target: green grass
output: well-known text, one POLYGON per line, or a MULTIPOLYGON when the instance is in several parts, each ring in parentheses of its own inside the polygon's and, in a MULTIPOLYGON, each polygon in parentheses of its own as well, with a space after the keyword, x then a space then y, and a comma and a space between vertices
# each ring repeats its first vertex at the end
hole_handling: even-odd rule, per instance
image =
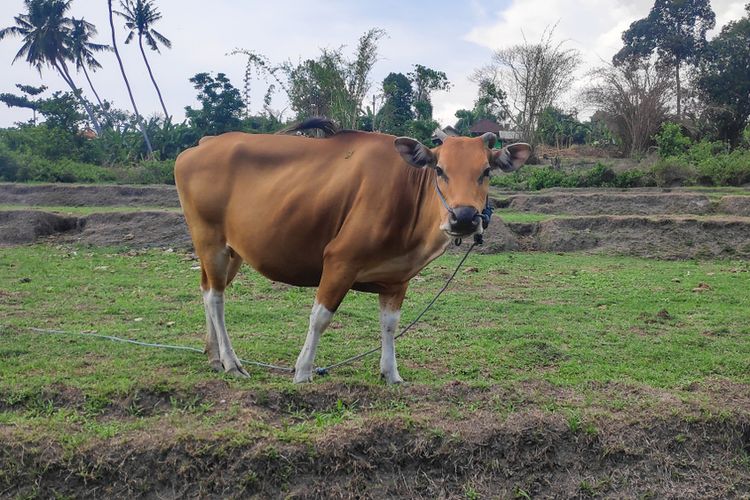
MULTIPOLYGON (((619 257, 526 253, 472 256, 449 290, 419 324, 396 344, 401 374, 409 382, 437 389, 456 380, 476 388, 540 381, 585 394, 592 383, 614 382, 678 391, 689 384, 719 378, 742 384, 750 384, 750 295, 747 290, 748 262, 671 262, 619 257), (693 292, 703 282, 711 288, 693 292)), ((249 367, 251 379, 235 380, 210 371, 204 356, 188 352, 151 349, 84 337, 30 332, 29 328, 102 333, 136 340, 202 347, 204 318, 198 286, 197 262, 177 253, 154 251, 119 253, 114 250, 41 246, 0 248, 0 424, 50 434, 74 449, 82 443, 144 429, 160 418, 182 432, 231 419, 243 408, 212 408, 195 398, 195 387, 224 377, 233 387, 261 394, 296 392, 290 376, 249 367), (168 417, 143 415, 138 394, 165 394, 168 417), (119 421, 96 418, 113 401, 131 397, 130 419, 119 421), (79 393, 84 400, 80 409, 60 407, 51 401, 63 389, 79 393), (20 406, 22 411, 2 409, 20 406)), ((292 365, 304 340, 314 290, 274 284, 245 267, 227 293, 227 325, 237 353, 241 358, 292 365)), ((377 298, 370 294, 350 292, 320 343, 317 364, 327 365, 376 345, 379 338, 377 298)), ((224 426, 215 432, 237 433, 237 439, 269 434, 282 441, 304 441, 321 429, 358 417, 358 410, 337 402, 335 407, 302 415, 288 414, 281 426, 238 430, 224 426)), ((402 325, 407 323, 432 297, 455 267, 458 256, 444 256, 427 268, 413 281, 404 306, 402 325)), ((367 387, 380 387, 377 354, 333 372, 327 380, 367 387)), ((409 416, 409 409, 397 400, 375 402, 370 411, 409 416)), ((566 411, 571 425, 586 430, 591 425, 573 409, 552 402, 548 408, 566 411)), ((476 409, 456 403, 447 415, 457 417, 476 409)), ((513 411, 513 401, 498 401, 496 410, 500 416, 513 411)))
POLYGON ((558 217, 558 215, 529 212, 516 212, 504 209, 498 209, 494 211, 494 215, 498 217, 503 221, 509 223, 530 223, 543 221, 558 217))

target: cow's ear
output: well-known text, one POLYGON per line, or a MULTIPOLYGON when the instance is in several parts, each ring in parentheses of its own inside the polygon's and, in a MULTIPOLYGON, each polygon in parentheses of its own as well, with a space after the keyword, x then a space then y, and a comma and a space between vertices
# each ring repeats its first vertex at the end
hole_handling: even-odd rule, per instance
POLYGON ((527 161, 531 154, 531 148, 529 144, 523 143, 514 143, 498 151, 492 153, 491 163, 492 167, 501 169, 506 172, 512 172, 519 169, 527 161))
POLYGON ((394 140, 395 147, 405 161, 409 164, 417 168, 432 167, 436 165, 437 159, 434 153, 428 148, 415 139, 407 137, 400 137, 394 140))

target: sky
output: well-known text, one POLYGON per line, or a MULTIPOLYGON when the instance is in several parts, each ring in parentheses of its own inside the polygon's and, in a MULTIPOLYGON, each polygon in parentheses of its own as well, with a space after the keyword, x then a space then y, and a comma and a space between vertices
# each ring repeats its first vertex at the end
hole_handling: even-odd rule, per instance
MULTIPOLYGON (((383 28, 388 36, 379 42, 379 59, 371 74, 371 95, 390 72, 408 73, 416 63, 445 72, 453 88, 433 95, 434 116, 443 125, 455 123, 455 110, 472 107, 477 88, 469 79, 474 70, 490 63, 494 50, 526 41, 537 41, 547 27, 555 25, 555 40, 565 40, 566 46, 579 50, 584 62, 569 93, 567 105, 572 106, 576 90, 584 83, 586 70, 611 59, 621 46, 621 34, 632 22, 647 15, 654 0, 458 0, 404 1, 318 0, 314 1, 222 0, 156 0, 157 5, 164 17, 153 27, 172 41, 172 49, 147 53, 167 107, 177 121, 184 119, 184 106, 197 106, 196 93, 188 78, 199 72, 225 72, 235 86, 242 89, 245 58, 226 54, 236 48, 245 48, 264 55, 274 62, 291 61, 318 57, 321 48, 343 48, 344 54, 352 58, 359 37, 370 28, 383 28)), ((50 69, 43 69, 41 76, 22 59, 10 65, 21 44, 20 38, 6 37, 0 44, 0 92, 16 92, 15 84, 47 85, 51 90, 69 90, 62 79, 50 69)), ((150 117, 162 110, 136 43, 123 45, 126 35, 121 18, 115 17, 118 44, 140 112, 150 117)), ((91 75, 99 94, 120 109, 130 109, 130 102, 113 53, 102 53, 98 59, 104 68, 91 75)), ((96 42, 111 44, 106 0, 73 0, 70 15, 93 23, 100 29, 96 42)), ((743 17, 745 0, 712 0, 718 27, 709 34, 709 38, 730 20, 743 17)), ((0 28, 14 25, 13 17, 24 10, 22 0, 1 0, 0 5, 0 28)), ((30 119, 30 111, 0 105, 0 128, 30 119)), ((266 83, 255 81, 252 112, 258 112, 266 83)), ((293 117, 282 94, 276 94, 271 108, 285 110, 284 118, 293 117)), ((82 74, 77 76, 77 84, 90 94, 82 74)), ((116 11, 120 0, 113 0, 116 11)))

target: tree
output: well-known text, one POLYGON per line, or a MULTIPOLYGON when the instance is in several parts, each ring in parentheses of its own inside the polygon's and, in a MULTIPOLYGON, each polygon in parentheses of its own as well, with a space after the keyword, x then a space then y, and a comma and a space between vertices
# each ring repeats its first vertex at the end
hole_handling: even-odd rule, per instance
POLYGON ((496 51, 491 64, 476 71, 472 78, 477 82, 488 81, 504 93, 510 103, 506 113, 526 142, 535 144, 539 114, 548 107, 554 105, 564 92, 569 88, 574 72, 580 64, 580 53, 576 50, 563 48, 564 42, 553 43, 554 28, 545 31, 538 43, 524 43, 496 51))
POLYGON ((19 95, 7 93, 0 94, 0 102, 4 102, 9 107, 18 107, 30 109, 32 110, 32 124, 36 126, 36 113, 39 108, 39 104, 40 98, 35 97, 44 92, 48 88, 45 86, 35 87, 30 85, 16 84, 16 86, 24 95, 19 95))
POLYGON ((416 117, 418 120, 431 120, 433 111, 431 100, 431 94, 435 91, 448 90, 451 86, 445 73, 441 71, 434 70, 416 63, 413 70, 408 75, 414 87, 414 95, 413 99, 416 117))
MULTIPOLYGON (((248 57, 244 86, 245 105, 249 115, 250 80, 253 67, 264 77, 272 77, 281 89, 287 93, 291 108, 295 111, 298 120, 314 116, 328 116, 346 127, 355 128, 362 113, 362 103, 370 86, 369 75, 377 59, 377 42, 386 34, 384 30, 374 28, 366 32, 359 40, 354 59, 348 60, 343 53, 343 48, 333 49, 322 49, 320 57, 316 59, 310 59, 294 64, 288 61, 277 65, 272 64, 267 57, 244 49, 236 49, 230 54, 242 54, 248 57)), ((268 110, 269 101, 265 101, 268 110)))
POLYGON ((608 127, 619 136, 624 152, 632 156, 644 152, 648 146, 652 137, 667 118, 668 114, 668 103, 671 97, 671 79, 664 69, 647 62, 623 66, 604 66, 593 71, 589 76, 593 82, 583 93, 584 100, 590 105, 603 112, 606 117, 608 127))
POLYGON ((26 61, 41 73, 43 66, 49 66, 54 68, 70 88, 85 110, 97 133, 101 133, 101 127, 92 109, 73 80, 68 69, 66 62, 73 59, 71 48, 71 38, 72 21, 64 15, 69 10, 71 0, 24 0, 27 12, 14 17, 16 25, 0 30, 0 41, 7 36, 21 36, 23 40, 23 45, 14 58, 13 63, 24 56, 26 61))
POLYGON ((101 68, 101 64, 94 58, 94 53, 111 50, 110 46, 103 44, 98 44, 91 41, 92 37, 97 34, 96 26, 82 19, 71 18, 72 27, 70 35, 70 48, 71 54, 78 70, 82 70, 89 85, 101 109, 105 111, 105 107, 92 82, 86 68, 90 68, 94 71, 101 68))
POLYGON ((538 132, 540 141, 546 144, 554 146, 558 148, 565 147, 569 147, 573 144, 584 144, 586 141, 591 131, 589 127, 578 120, 575 112, 571 113, 567 113, 561 109, 553 106, 550 106, 543 111, 540 116, 538 132))
POLYGON ((729 141, 734 147, 741 141, 742 133, 750 118, 750 3, 746 5, 747 15, 742 19, 728 23, 708 45, 706 56, 701 63, 695 84, 708 104, 708 113, 712 122, 716 125, 718 138, 729 141))
POLYGON ((163 100, 161 93, 154 76, 143 46, 143 38, 152 50, 160 54, 159 43, 167 48, 171 48, 171 41, 151 27, 163 17, 155 6, 153 0, 121 0, 121 6, 124 12, 116 11, 114 12, 125 19, 125 25, 129 32, 124 42, 128 45, 137 34, 140 51, 152 82, 155 88, 166 119, 170 118, 163 100))
POLYGON ((710 6, 710 0, 657 0, 646 18, 635 21, 622 35, 624 46, 613 58, 613 64, 620 65, 650 58, 654 51, 658 53, 659 62, 664 65, 673 67, 675 76, 678 120, 682 115, 682 94, 680 70, 683 64, 696 62, 706 44, 706 32, 715 26, 715 15, 710 6))
POLYGON ((190 81, 199 92, 197 97, 201 104, 201 109, 194 109, 188 105, 185 109, 187 117, 193 127, 199 130, 201 135, 215 135, 225 132, 241 129, 242 123, 241 119, 244 107, 240 91, 234 87, 224 73, 218 73, 215 78, 208 73, 203 72, 191 77, 190 81))
POLYGON ((117 46, 115 29, 114 25, 112 5, 112 0, 107 0, 108 6, 109 21, 112 38, 112 47, 115 53, 120 68, 121 74, 125 83, 134 112, 140 129, 143 135, 148 155, 153 157, 153 149, 144 124, 142 117, 139 112, 134 98, 132 92, 117 46))
POLYGON ((383 132, 399 136, 407 135, 408 123, 415 118, 412 110, 413 100, 413 95, 411 83, 407 77, 401 73, 390 73, 383 81, 382 86, 382 90, 384 98, 384 103, 377 115, 377 120, 378 130, 383 132))

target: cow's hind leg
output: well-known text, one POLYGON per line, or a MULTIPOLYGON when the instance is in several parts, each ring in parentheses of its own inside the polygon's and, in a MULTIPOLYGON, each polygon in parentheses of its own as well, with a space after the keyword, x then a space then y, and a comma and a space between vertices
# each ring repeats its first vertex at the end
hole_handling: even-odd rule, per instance
POLYGON ((381 336, 382 347, 381 352, 380 367, 381 375, 388 384, 399 384, 403 382, 398 370, 395 353, 395 341, 394 336, 399 323, 401 308, 408 284, 404 284, 398 288, 379 294, 380 312, 381 336))
POLYGON ((325 264, 313 307, 311 312, 308 331, 304 345, 297 359, 295 366, 294 383, 312 382, 313 377, 313 370, 316 351, 322 333, 328 326, 335 311, 354 282, 356 272, 345 264, 337 264, 328 259, 325 264))
POLYGON ((238 376, 249 376, 241 364, 233 349, 225 326, 224 309, 224 291, 236 274, 242 261, 236 253, 226 246, 196 249, 201 260, 202 274, 201 286, 206 315, 207 331, 206 352, 208 356, 210 366, 217 371, 223 370, 230 374, 238 376))

